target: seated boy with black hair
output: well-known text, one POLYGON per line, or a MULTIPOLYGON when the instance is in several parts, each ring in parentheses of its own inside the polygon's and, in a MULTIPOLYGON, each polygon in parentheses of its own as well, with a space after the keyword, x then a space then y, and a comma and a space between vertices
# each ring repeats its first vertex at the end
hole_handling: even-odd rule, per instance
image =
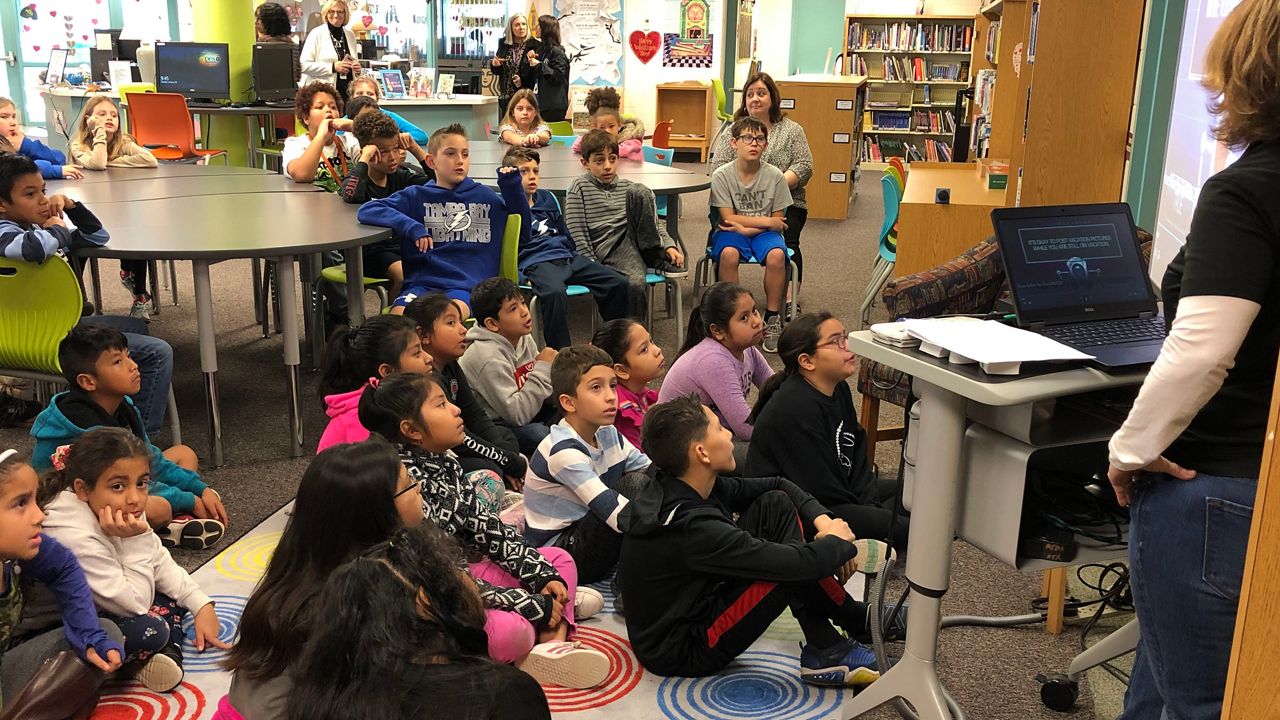
POLYGON ((227 515, 219 494, 202 481, 197 471, 198 461, 194 451, 185 445, 178 445, 162 451, 151 442, 138 412, 129 396, 139 390, 140 378, 137 364, 130 358, 126 337, 115 329, 97 325, 80 325, 72 329, 59 345, 59 362, 70 389, 54 396, 49 405, 35 420, 30 432, 36 441, 31 464, 39 472, 52 468, 51 456, 62 446, 72 444, 83 434, 94 427, 118 427, 127 429, 148 445, 151 455, 150 489, 145 511, 147 521, 156 531, 165 546, 201 550, 216 543, 224 534, 227 515))
POLYGON ((531 148, 513 147, 504 155, 503 164, 519 169, 528 203, 520 208, 522 223, 530 228, 528 240, 521 243, 519 250, 518 269, 528 280, 539 301, 544 338, 548 347, 561 349, 572 343, 569 328, 567 284, 580 284, 591 291, 601 315, 606 321, 627 316, 630 309, 629 282, 626 276, 577 252, 574 240, 566 224, 558 200, 548 191, 538 189, 540 154, 531 148))
POLYGON ((663 273, 683 273, 685 258, 672 239, 664 233, 658 222, 653 191, 643 185, 617 176, 618 141, 605 130, 593 130, 582 137, 580 161, 587 172, 573 182, 566 195, 565 217, 567 226, 581 255, 616 269, 628 277, 631 287, 632 316, 643 318, 646 305, 646 270, 652 268, 663 273))
MULTIPOLYGON (((368 111, 354 114, 353 133, 361 146, 360 158, 352 170, 343 181, 340 192, 345 202, 359 204, 372 200, 385 198, 408 187, 426 184, 436 176, 428 167, 426 152, 406 133, 400 133, 391 117, 376 109, 376 105, 368 111), (404 164, 406 154, 411 154, 426 172, 418 172, 404 164)), ((398 297, 404 277, 400 253, 400 243, 393 238, 363 247, 364 273, 368 277, 388 278, 391 282, 389 296, 398 297)))
POLYGON ((530 470, 525 483, 525 537, 533 546, 552 545, 566 550, 577 564, 580 584, 600 581, 617 562, 622 542, 620 519, 630 497, 634 497, 649 479, 642 472, 651 466, 649 458, 622 436, 613 424, 617 409, 616 378, 611 357, 604 351, 591 345, 570 346, 557 355, 551 366, 552 392, 565 417, 552 428, 530 460, 530 470))
POLYGON ((532 335, 532 318, 519 287, 509 279, 494 277, 477 284, 472 294, 475 323, 467 333, 468 346, 459 363, 485 410, 499 426, 507 427, 515 436, 521 453, 532 455, 549 432, 549 424, 556 421, 557 412, 546 402, 551 396, 550 365, 558 353, 550 346, 539 351, 532 335))
POLYGON ((635 654, 647 670, 661 675, 702 676, 719 672, 756 641, 788 606, 805 636, 800 658, 800 679, 818 685, 861 686, 880 677, 873 651, 844 635, 864 634, 867 620, 866 606, 852 599, 841 585, 853 571, 878 572, 884 567, 884 544, 855 540, 847 524, 789 481, 779 478, 733 478, 720 475, 735 470, 732 433, 692 394, 651 407, 642 428, 643 444, 659 471, 631 502, 619 563, 619 585, 627 603, 626 626, 635 654))
MULTIPOLYGON (((415 297, 433 292, 442 292, 460 303, 468 313, 473 288, 484 279, 498 275, 507 216, 527 204, 516 168, 498 168, 498 183, 501 195, 469 178, 470 151, 465 129, 460 124, 453 124, 431 133, 426 163, 437 177, 424 185, 410 186, 387 197, 370 201, 359 209, 358 220, 363 223, 391 228, 400 246, 405 281, 400 293, 393 302, 391 312, 399 315, 415 297)), ((528 238, 528 228, 521 226, 521 239, 528 238)))

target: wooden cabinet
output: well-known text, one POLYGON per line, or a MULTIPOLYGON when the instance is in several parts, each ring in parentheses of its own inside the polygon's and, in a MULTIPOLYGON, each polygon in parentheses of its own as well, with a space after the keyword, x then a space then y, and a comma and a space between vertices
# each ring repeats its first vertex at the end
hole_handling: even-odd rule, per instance
POLYGON ((797 75, 781 79, 778 84, 783 112, 803 128, 813 157, 813 175, 805 187, 809 218, 847 220, 861 144, 861 116, 865 98, 865 78, 859 76, 797 75))
POLYGON ((675 149, 699 149, 701 162, 706 162, 710 144, 714 134, 718 127, 715 123, 715 94, 711 84, 694 81, 660 84, 656 86, 656 122, 671 121, 670 148, 675 149))

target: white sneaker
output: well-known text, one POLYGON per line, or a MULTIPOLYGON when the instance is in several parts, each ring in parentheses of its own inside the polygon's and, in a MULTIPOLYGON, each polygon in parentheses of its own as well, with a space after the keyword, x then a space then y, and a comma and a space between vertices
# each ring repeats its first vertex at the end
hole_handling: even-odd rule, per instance
POLYGON ((150 323, 150 303, 141 301, 136 301, 132 303, 129 315, 130 317, 143 320, 150 323))
POLYGON ((182 682, 184 675, 184 669, 173 659, 160 651, 148 658, 135 677, 136 681, 153 692, 162 693, 171 691, 182 682))
POLYGON ((575 620, 582 620, 587 619, 597 614, 603 609, 604 601, 603 595, 593 588, 583 586, 578 586, 575 597, 574 616, 575 620))
POLYGON ((765 353, 776 354, 778 350, 778 344, 782 329, 782 319, 780 314, 771 317, 766 324, 764 330, 764 336, 762 348, 765 353))
POLYGON ((609 660, 603 653, 586 647, 578 642, 566 641, 542 643, 534 646, 530 653, 516 664, 517 668, 527 673, 543 685, 556 685, 573 689, 587 689, 599 685, 607 678, 609 671, 609 660))

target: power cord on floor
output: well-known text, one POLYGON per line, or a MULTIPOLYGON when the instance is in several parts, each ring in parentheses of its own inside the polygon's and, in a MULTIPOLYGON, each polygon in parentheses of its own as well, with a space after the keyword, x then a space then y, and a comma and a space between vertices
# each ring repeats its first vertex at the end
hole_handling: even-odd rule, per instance
MULTIPOLYGON (((1094 629, 1108 607, 1120 612, 1134 612, 1129 581, 1129 571, 1127 565, 1121 562, 1114 562, 1109 564, 1093 564, 1082 566, 1077 569, 1077 576, 1081 583, 1099 592, 1101 606, 1082 628, 1079 645, 1082 652, 1088 648, 1088 636, 1094 629), (1085 579, 1084 571, 1090 568, 1101 568, 1096 584, 1085 579), (1114 579, 1108 579, 1114 574, 1114 579)), ((1109 662, 1104 662, 1098 666, 1126 685, 1130 682, 1130 676, 1109 662)))

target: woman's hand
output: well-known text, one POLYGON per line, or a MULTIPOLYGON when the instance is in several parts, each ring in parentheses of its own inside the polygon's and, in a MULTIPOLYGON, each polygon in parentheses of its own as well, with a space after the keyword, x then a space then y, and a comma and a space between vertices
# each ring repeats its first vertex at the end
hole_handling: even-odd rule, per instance
POLYGON ((207 646, 225 650, 231 646, 219 639, 220 625, 213 604, 208 602, 195 614, 194 621, 195 636, 194 643, 197 651, 203 652, 207 646))
POLYGON ((491 61, 491 65, 495 67, 499 67, 503 65, 504 61, 502 57, 495 56, 491 61))
POLYGON ((1196 477, 1197 471, 1183 468, 1162 456, 1146 466, 1137 470, 1128 471, 1119 469, 1114 466, 1109 466, 1107 475, 1116 495, 1117 503, 1122 507, 1128 507, 1131 502, 1134 477, 1140 472, 1160 473, 1169 475, 1180 480, 1190 480, 1196 477))
POLYGON ((530 67, 536 67, 541 64, 537 56, 537 52, 534 50, 529 50, 526 55, 530 67))

